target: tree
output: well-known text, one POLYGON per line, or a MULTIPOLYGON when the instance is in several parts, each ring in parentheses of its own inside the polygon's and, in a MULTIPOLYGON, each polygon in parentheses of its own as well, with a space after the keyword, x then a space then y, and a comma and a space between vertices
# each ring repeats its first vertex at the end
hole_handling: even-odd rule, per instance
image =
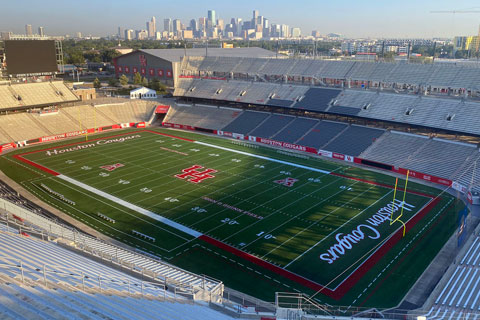
POLYGON ((159 79, 153 78, 153 80, 152 78, 148 84, 148 87, 156 91, 160 94, 164 94, 167 93, 166 87, 159 79))
POLYGON ((147 87, 148 85, 148 81, 144 76, 141 82, 142 86, 147 87))
POLYGON ((77 51, 73 51, 66 53, 66 59, 65 59, 67 64, 80 65, 85 63, 85 59, 82 53, 77 51))
POLYGON ((118 86, 119 82, 119 80, 117 78, 113 77, 114 78, 110 78, 108 81, 109 86, 113 87, 118 86))
POLYGON ((124 73, 119 79, 120 84, 123 86, 127 85, 129 80, 128 79, 126 75, 124 73))
POLYGON ((101 55, 103 62, 112 62, 113 59, 121 55, 117 50, 110 49, 106 49, 101 51, 101 55))
POLYGON ((99 79, 97 78, 96 77, 93 83, 94 88, 99 88, 101 87, 101 83, 99 79))
POLYGON ((142 83, 142 79, 141 75, 137 72, 136 74, 135 72, 134 78, 133 80, 134 84, 138 85, 142 83))

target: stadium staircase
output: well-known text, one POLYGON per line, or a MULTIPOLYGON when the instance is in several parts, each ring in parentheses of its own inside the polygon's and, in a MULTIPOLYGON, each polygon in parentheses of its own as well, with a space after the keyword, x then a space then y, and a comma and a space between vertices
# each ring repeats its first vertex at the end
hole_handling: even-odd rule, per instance
POLYGON ((298 144, 301 145, 301 141, 314 130, 317 124, 314 125, 308 130, 299 138, 295 141, 294 140, 294 144, 298 144))
POLYGON ((118 120, 114 120, 111 116, 101 110, 101 108, 95 107, 95 112, 96 112, 105 118, 113 124, 115 123, 119 123, 119 121, 118 120))
POLYGON ((327 142, 320 147, 319 149, 321 149, 325 147, 334 141, 339 137, 345 132, 349 129, 350 126, 347 126, 341 130, 338 134, 333 137, 327 142))
POLYGON ((38 115, 35 115, 31 113, 28 113, 28 117, 39 127, 48 135, 53 135, 54 133, 47 128, 42 122, 37 119, 38 115))
POLYGON ((65 112, 65 110, 60 109, 60 113, 61 112, 74 123, 77 128, 80 128, 81 124, 80 123, 77 119, 67 112, 65 112))
POLYGON ((13 137, 6 132, 8 131, 5 131, 0 125, 0 139, 1 137, 2 136, 6 138, 3 138, 8 140, 2 141, 0 140, 0 142, 2 142, 6 143, 15 141, 15 139, 11 138, 13 137))
POLYGON ((291 121, 287 123, 282 127, 279 127, 277 131, 273 134, 266 138, 270 138, 270 139, 280 132, 286 128, 294 121, 296 120, 294 119, 297 119, 292 117, 291 121))
MULTIPOLYGON (((10 86, 12 85, 9 85, 7 86, 9 91, 11 92, 12 96, 17 97, 20 95, 10 86)), ((23 97, 21 100, 16 99, 18 104, 21 106, 25 106, 25 102, 23 101, 23 97)))
POLYGON ((270 115, 267 117, 262 121, 255 127, 247 133, 245 134, 248 135, 252 132, 253 132, 260 127, 266 122, 268 121, 269 118, 270 120, 271 115, 270 115))

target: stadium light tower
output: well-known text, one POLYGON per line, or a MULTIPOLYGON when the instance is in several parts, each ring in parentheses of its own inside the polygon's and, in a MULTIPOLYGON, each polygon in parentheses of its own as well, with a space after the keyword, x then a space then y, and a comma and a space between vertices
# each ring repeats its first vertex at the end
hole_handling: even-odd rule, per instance
MULTIPOLYGON (((449 13, 454 15, 457 14, 477 13, 480 13, 480 10, 440 10, 438 11, 431 11, 429 12, 434 14, 443 13, 449 13)), ((476 50, 477 54, 479 52, 480 38, 480 27, 479 27, 476 44, 476 50)), ((476 8, 471 8, 473 9, 477 8, 475 7, 476 8)))

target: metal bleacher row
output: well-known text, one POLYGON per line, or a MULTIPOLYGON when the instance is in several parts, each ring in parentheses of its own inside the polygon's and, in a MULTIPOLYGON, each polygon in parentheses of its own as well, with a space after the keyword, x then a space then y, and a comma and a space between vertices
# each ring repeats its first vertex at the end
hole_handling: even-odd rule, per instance
MULTIPOLYGON (((41 238, 55 239, 69 246, 106 261, 111 265, 137 272, 151 281, 170 287, 170 291, 192 298, 206 290, 214 294, 220 294, 223 287, 222 283, 217 280, 191 273, 164 262, 156 258, 126 249, 82 233, 65 225, 63 221, 52 220, 52 215, 28 201, 7 185, 0 181, 0 220, 5 221, 5 210, 15 216, 14 222, 22 221, 29 221, 28 225, 24 226, 23 230, 29 232, 27 228, 32 225, 36 226, 34 232, 38 234, 41 232, 41 238)), ((99 276, 109 278, 101 281, 106 286, 110 285, 114 286, 119 285, 126 288, 125 281, 112 281, 116 277, 120 277, 119 273, 96 270, 96 276, 91 276, 87 279, 81 279, 80 275, 88 274, 88 270, 79 270, 81 259, 69 265, 65 265, 68 259, 64 257, 55 257, 55 249, 45 249, 49 254, 41 252, 41 246, 53 246, 49 243, 38 241, 37 246, 38 257, 25 251, 25 244, 19 250, 7 243, 3 243, 2 235, 0 231, 0 275, 2 271, 1 263, 12 264, 21 259, 35 277, 46 277, 35 272, 41 264, 48 264, 50 269, 58 270, 57 265, 61 266, 62 272, 51 272, 48 276, 53 283, 66 282, 73 286, 77 284, 86 285, 89 280, 94 286, 99 284, 99 276), (66 276, 70 281, 60 279, 66 276), (61 278, 56 278, 57 274, 61 278)), ((154 290, 158 290, 158 286, 150 286, 154 290)), ((162 292, 162 296, 170 294, 162 292)), ((137 289, 141 288, 136 284, 137 289)))
POLYGON ((480 159, 480 153, 476 145, 412 134, 360 126, 325 120, 320 120, 261 112, 251 111, 243 111, 226 108, 200 106, 180 107, 171 108, 165 120, 167 122, 230 132, 282 141, 363 158, 432 175, 459 182, 475 191, 480 191, 480 174, 473 164, 480 159))
POLYGON ((208 304, 191 301, 160 283, 147 282, 77 254, 54 243, 33 238, 26 233, 18 234, 18 230, 3 225, 0 229, 0 318, 5 319, 140 319, 148 318, 163 319, 230 319, 230 317, 208 308, 208 304))
POLYGON ((428 314, 425 315, 427 319, 477 319, 480 308, 480 237, 477 235, 470 244, 465 247, 466 251, 464 255, 459 257, 459 262, 452 265, 444 278, 440 282, 434 292, 432 306, 429 310, 428 314))
POLYGON ((242 74, 276 76, 314 77, 320 79, 341 79, 363 81, 373 81, 389 83, 398 83, 410 85, 423 85, 437 87, 480 90, 480 69, 471 66, 436 64, 414 64, 375 62, 353 61, 317 60, 291 59, 239 58, 210 56, 204 57, 194 57, 188 56, 183 58, 181 68, 185 74, 196 74, 203 72, 226 74, 242 74))
POLYGON ((70 89, 68 89, 62 81, 55 81, 53 82, 30 83, 24 84, 14 84, 0 85, 0 103, 1 109, 11 108, 25 106, 30 106, 51 104, 75 101, 79 99, 74 95, 70 89))
POLYGON ((40 113, 33 111, 29 113, 10 113, 6 115, 0 115, 0 144, 26 140, 88 128, 98 127, 124 123, 149 121, 156 103, 139 99, 138 101, 130 101, 119 104, 110 104, 93 106, 88 105, 58 108, 58 112, 40 113))
POLYGON ((416 125, 432 128, 449 130, 463 133, 480 135, 480 122, 476 121, 480 116, 480 103, 476 102, 457 99, 368 91, 364 90, 323 88, 295 85, 258 82, 213 80, 201 79, 179 79, 179 86, 173 94, 177 96, 246 103, 261 105, 282 107, 291 109, 338 114, 378 120, 416 125))

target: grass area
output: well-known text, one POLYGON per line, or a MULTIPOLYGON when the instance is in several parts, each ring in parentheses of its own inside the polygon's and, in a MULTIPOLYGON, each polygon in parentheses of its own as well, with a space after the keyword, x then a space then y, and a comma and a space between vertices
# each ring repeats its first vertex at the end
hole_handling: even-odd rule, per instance
POLYGON ((276 291, 300 291, 313 295, 312 288, 276 271, 280 269, 334 290, 350 280, 355 273, 403 224, 421 213, 422 219, 359 279, 357 283, 339 300, 329 297, 326 290, 316 295, 318 301, 332 305, 389 307, 398 303, 455 229, 456 213, 464 205, 445 193, 432 204, 433 200, 441 191, 410 181, 404 195, 404 181, 400 180, 392 213, 395 178, 374 172, 325 161, 316 157, 305 156, 230 140, 164 129, 150 131, 130 130, 101 135, 90 141, 77 140, 20 150, 0 157, 0 169, 37 196, 107 235, 159 256, 189 270, 219 278, 229 286, 266 300, 272 300, 276 291), (20 162, 13 155, 27 152, 21 157, 62 174, 53 176, 20 162), (228 252, 205 241, 204 236, 227 244, 232 250, 228 252), (68 204, 45 190, 45 186, 74 201, 75 205, 68 204), (256 258, 266 262, 275 268, 266 268, 254 262, 256 258), (156 240, 149 240, 134 234, 134 229, 156 240), (255 258, 247 260, 239 256, 238 251, 255 258), (114 225, 100 216, 116 220, 114 225), (390 224, 390 216, 399 220, 390 224), (176 137, 196 140, 187 141, 176 137))

